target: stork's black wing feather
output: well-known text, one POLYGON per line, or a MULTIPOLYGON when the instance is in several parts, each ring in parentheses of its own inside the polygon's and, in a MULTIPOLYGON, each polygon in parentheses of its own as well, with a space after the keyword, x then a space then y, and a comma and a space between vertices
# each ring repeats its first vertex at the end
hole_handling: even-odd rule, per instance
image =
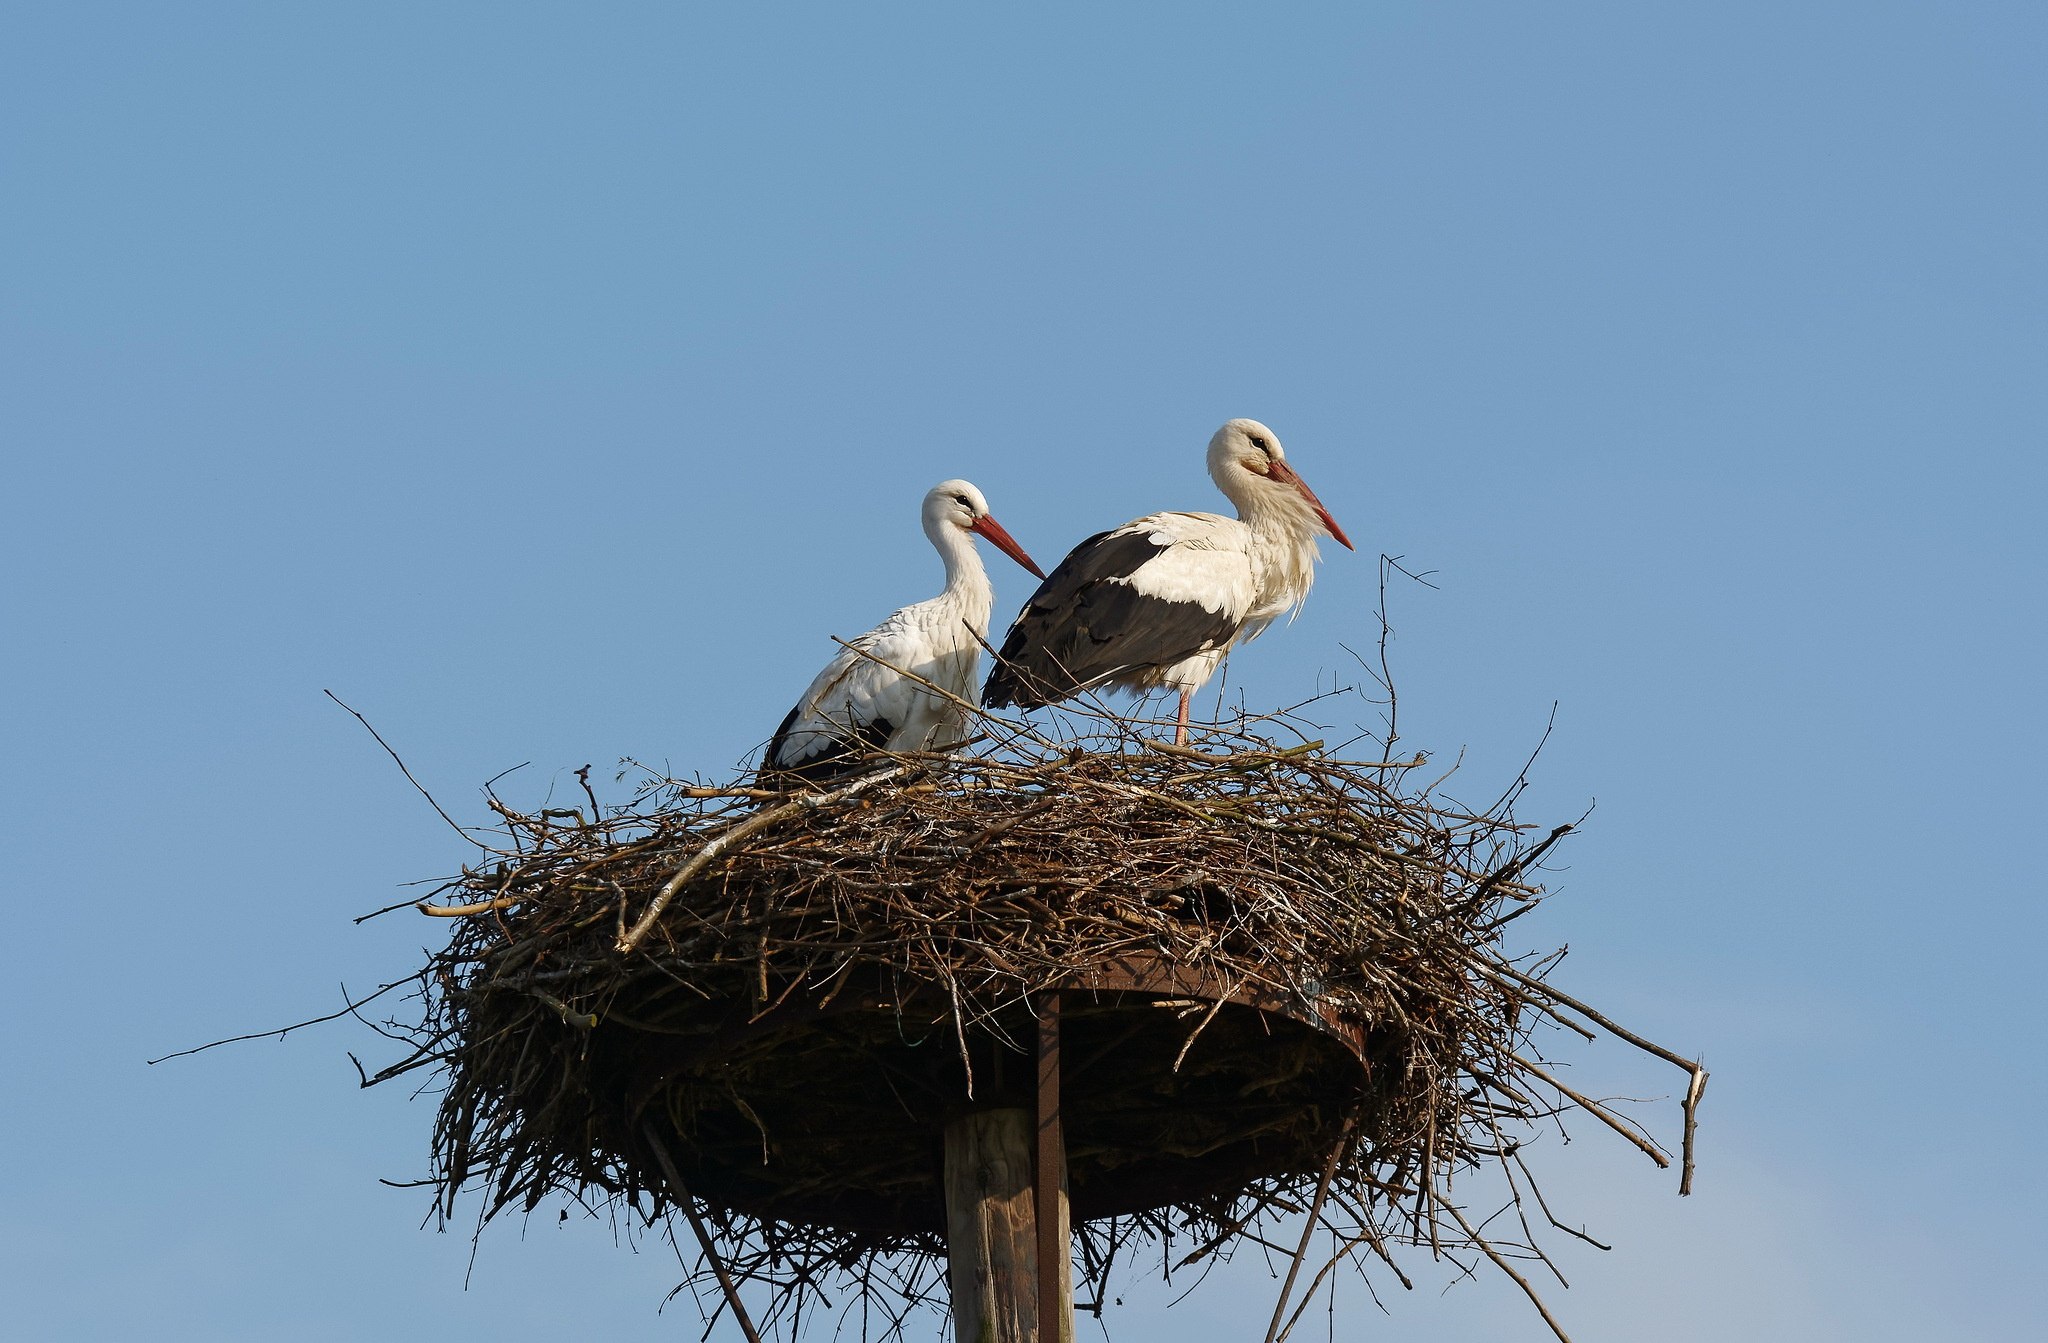
POLYGON ((801 700, 782 720, 765 752, 759 778, 764 786, 775 786, 794 781, 825 783, 858 772, 866 762, 868 755, 884 746, 896 728, 887 718, 853 725, 851 734, 829 733, 829 743, 824 749, 802 761, 791 765, 781 764, 790 733, 802 708, 801 700))
POLYGON ((1230 639, 1237 625, 1228 615, 1189 601, 1170 601, 1141 592, 1126 580, 1172 545, 1147 531, 1119 529, 1089 537, 1074 549, 1033 594, 1008 632, 983 691, 983 702, 991 707, 1039 707, 1136 672, 1170 665, 1230 639))

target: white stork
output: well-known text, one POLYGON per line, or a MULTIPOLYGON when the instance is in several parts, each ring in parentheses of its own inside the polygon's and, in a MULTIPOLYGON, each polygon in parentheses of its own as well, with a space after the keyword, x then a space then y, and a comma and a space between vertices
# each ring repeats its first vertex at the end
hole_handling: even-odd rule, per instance
POLYGON ((1212 436, 1206 457, 1210 476, 1238 511, 1238 518, 1191 512, 1158 512, 1089 538, 1072 551, 1030 598, 1007 635, 982 697, 989 707, 1039 707, 1103 685, 1143 692, 1167 686, 1180 693, 1175 742, 1184 745, 1190 700, 1236 643, 1247 641, 1304 600, 1312 584, 1318 537, 1327 534, 1349 549, 1353 545, 1318 499, 1287 463, 1278 437, 1257 420, 1232 419, 1212 436))
POLYGON ((993 590, 972 537, 981 535, 1042 580, 1045 574, 991 516, 982 492, 965 480, 948 480, 930 489, 922 502, 922 528, 944 561, 946 586, 937 597, 899 609, 844 648, 819 673, 778 728, 764 756, 763 774, 814 781, 828 780, 857 769, 867 752, 926 750, 967 736, 965 711, 901 673, 909 672, 971 703, 993 602, 993 590))

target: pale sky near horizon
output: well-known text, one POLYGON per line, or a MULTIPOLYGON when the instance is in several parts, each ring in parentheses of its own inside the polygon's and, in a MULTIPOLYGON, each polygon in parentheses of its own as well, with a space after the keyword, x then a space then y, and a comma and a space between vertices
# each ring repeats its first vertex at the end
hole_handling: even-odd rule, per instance
MULTIPOLYGON (((444 930, 416 918, 350 922, 465 855, 324 688, 363 710, 461 820, 483 819, 478 784, 512 764, 529 799, 626 755, 721 774, 763 739, 833 645, 939 583, 916 506, 934 480, 965 475, 1042 564, 1088 533, 1158 507, 1219 507, 1200 454, 1222 419, 1265 419, 1362 552, 1331 551, 1303 614, 1232 661, 1228 694, 1263 708, 1357 678, 1347 649, 1370 645, 1380 551, 1433 578, 1391 593, 1405 739, 1496 792, 1558 712, 1524 816, 1592 820, 1569 844, 1524 947, 1571 945, 1558 983, 1713 1069, 1696 1196, 1591 1128, 1531 1159, 1613 1252, 1560 1251, 1572 1288, 1548 1297, 1578 1341, 2044 1337, 2041 955, 2048 377, 2048 9, 2020 3, 941 7, 125 3, 11 5, 0 23, 0 441, 5 441, 7 968, 0 992, 0 1332, 17 1339, 696 1338, 672 1253, 552 1209, 481 1238, 425 1229, 424 1173, 432 1099, 358 1090, 346 1050, 376 1059, 380 1041, 346 1024, 146 1068, 156 1054, 333 1009, 340 991, 403 974, 444 930)), ((1510 1283, 1339 1297, 1338 1338, 1546 1338, 1510 1283)), ((1186 1297, 1133 1286, 1105 1321, 1116 1340, 1257 1338, 1278 1284, 1244 1260, 1186 1297)), ((1658 1096, 1676 1083, 1609 1044, 1575 1058, 1575 1078, 1658 1096)), ((1014 609, 1029 580, 996 560, 999 613, 1014 609)))

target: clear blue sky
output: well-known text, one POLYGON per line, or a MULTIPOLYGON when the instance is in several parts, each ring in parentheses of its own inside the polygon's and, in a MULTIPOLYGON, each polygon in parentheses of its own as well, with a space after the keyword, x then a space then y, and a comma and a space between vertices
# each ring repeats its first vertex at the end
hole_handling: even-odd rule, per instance
MULTIPOLYGON (((1581 1340, 2014 1338, 2048 1332, 2036 1276, 2042 1243, 2043 558, 2048 416, 2048 10, 2030 3, 1633 5, 874 6, 98 4, 13 4, 0 27, 0 433, 5 435, 7 968, 0 985, 0 1316, 19 1339, 694 1338, 687 1302, 657 1317, 674 1258, 553 1210, 470 1243, 420 1228, 425 1198, 376 1183, 423 1172, 432 1102, 355 1090, 349 1026, 145 1069, 155 1053, 312 1013, 413 963, 442 927, 349 920, 463 855, 324 687, 360 706, 465 820, 481 816, 476 784, 512 764, 527 798, 628 754, 719 772, 762 739, 839 635, 938 585, 915 509, 933 480, 965 474, 1041 561, 1139 511, 1216 505, 1199 456, 1221 419, 1264 418, 1365 553, 1330 556, 1306 613, 1236 659, 1231 688, 1268 705, 1353 676, 1343 647, 1371 639, 1375 551, 1403 555, 1440 585, 1393 595, 1408 740, 1497 787, 1561 706, 1527 814, 1567 820, 1598 799, 1529 943, 1573 946, 1560 982, 1715 1069, 1696 1197, 1598 1136, 1541 1154, 1557 1199, 1619 1248, 1568 1252, 1557 1307, 1581 1340)), ((1491 1281, 1393 1296, 1384 1322, 1353 1292, 1341 1336, 1435 1340, 1542 1336, 1511 1287, 1491 1281)), ((1241 1340, 1272 1300, 1265 1270, 1243 1263, 1173 1310, 1141 1290, 1113 1318, 1123 1339, 1241 1340)), ((1601 1090, 1665 1094, 1674 1080, 1609 1046, 1576 1061, 1601 1090)), ((1002 609, 1027 586, 998 567, 1002 609)))

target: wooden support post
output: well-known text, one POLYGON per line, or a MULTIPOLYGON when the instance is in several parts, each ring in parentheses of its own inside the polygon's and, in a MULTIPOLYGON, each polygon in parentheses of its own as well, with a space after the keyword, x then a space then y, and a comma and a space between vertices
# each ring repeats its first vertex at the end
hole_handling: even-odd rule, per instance
POLYGON ((1036 1245, 1032 1174, 1032 1113, 1015 1108, 972 1112, 946 1126, 944 1152, 949 1264, 956 1343, 1037 1343, 1036 1245))
POLYGON ((1058 1022, 1056 1001, 1039 1019, 1035 1110, 1012 1108, 973 1112, 948 1124, 943 1138, 949 1263, 956 1343, 1072 1343, 1071 1231, 1058 1095, 1058 1022))

